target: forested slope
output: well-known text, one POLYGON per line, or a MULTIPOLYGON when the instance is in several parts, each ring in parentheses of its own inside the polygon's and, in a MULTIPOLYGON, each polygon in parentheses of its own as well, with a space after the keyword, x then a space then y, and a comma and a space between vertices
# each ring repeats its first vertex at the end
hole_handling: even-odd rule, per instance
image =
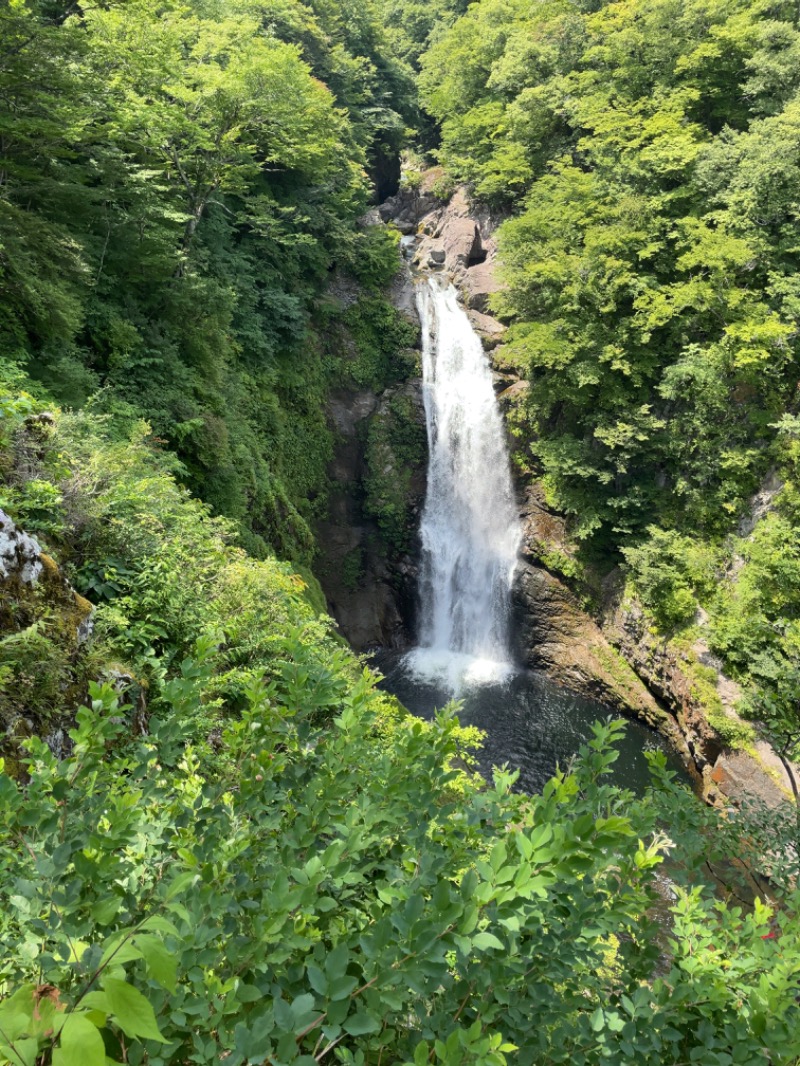
POLYGON ((36 515, 43 481, 59 489, 40 537, 95 599, 94 634, 86 640, 86 601, 74 596, 48 554, 35 581, 6 555, 7 522, 3 521, 0 695, 8 760, 0 766, 0 1058, 4 1066, 225 1063, 493 1066, 554 1063, 795 1063, 800 1052, 797 997, 800 961, 793 818, 788 810, 724 820, 663 778, 663 755, 653 758, 661 788, 640 799, 606 782, 621 724, 600 727, 578 764, 533 798, 510 791, 514 775, 501 771, 491 786, 470 776, 464 763, 473 737, 448 713, 431 725, 406 716, 333 635, 287 564, 249 558, 231 543, 235 530, 174 482, 169 454, 154 448, 143 423, 122 441, 101 415, 48 412, 24 394, 3 393, 0 464, 16 490, 17 510, 36 515), (670 904, 665 899, 661 863, 675 841, 670 904), (714 868, 728 869, 729 906, 715 897, 714 868), (740 909, 758 885, 772 902, 740 909), (769 883, 753 875, 771 852, 769 883))
POLYGON ((621 561, 654 626, 668 635, 680 629, 688 647, 698 606, 711 615, 710 642, 733 674, 750 686, 751 709, 800 735, 797 717, 800 593, 800 539, 797 498, 800 151, 800 37, 795 4, 736 1, 633 0, 607 4, 479 0, 422 54, 422 98, 442 127, 440 156, 455 178, 469 182, 476 196, 508 216, 499 234, 506 286, 494 308, 511 323, 505 357, 531 382, 513 415, 518 436, 517 460, 530 477, 540 478, 551 504, 568 516, 585 564, 602 574, 621 561), (767 475, 784 486, 769 517, 750 538, 749 501, 767 475))
POLYGON ((183 480, 217 511, 236 520, 249 548, 262 553, 269 548, 308 563, 313 551, 310 527, 316 501, 323 498, 331 442, 322 410, 331 369, 322 339, 336 310, 320 301, 330 267, 350 265, 369 286, 381 287, 396 261, 391 242, 356 229, 375 182, 391 182, 406 124, 413 113, 411 74, 386 45, 379 17, 370 5, 222 0, 186 4, 145 1, 92 6, 34 0, 3 7, 0 24, 0 359, 22 369, 57 401, 106 413, 122 425, 143 415, 161 440, 181 457, 183 480))

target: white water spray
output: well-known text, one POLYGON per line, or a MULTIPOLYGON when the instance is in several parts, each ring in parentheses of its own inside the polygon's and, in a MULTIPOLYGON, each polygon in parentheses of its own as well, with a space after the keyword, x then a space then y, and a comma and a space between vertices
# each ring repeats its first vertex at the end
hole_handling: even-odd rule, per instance
POLYGON ((423 328, 423 390, 429 449, 428 486, 421 524, 422 554, 420 589, 422 608, 420 646, 409 654, 406 664, 417 674, 457 691, 465 684, 500 680, 512 671, 508 647, 509 594, 522 532, 513 493, 503 424, 494 393, 489 362, 452 286, 431 277, 418 286, 417 297, 423 328))

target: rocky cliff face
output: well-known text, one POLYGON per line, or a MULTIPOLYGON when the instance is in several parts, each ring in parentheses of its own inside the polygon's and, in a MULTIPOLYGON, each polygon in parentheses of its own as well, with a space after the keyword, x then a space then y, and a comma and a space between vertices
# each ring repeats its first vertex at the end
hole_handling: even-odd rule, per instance
POLYGON ((520 487, 523 543, 512 595, 513 613, 512 627, 517 655, 529 667, 542 670, 568 687, 594 697, 614 709, 633 714, 670 738, 677 750, 688 757, 688 749, 674 719, 659 704, 634 671, 616 650, 564 581, 541 563, 544 548, 559 548, 565 544, 563 522, 547 510, 537 486, 520 487))
MULTIPOLYGON (((417 436, 424 441, 425 420, 419 375, 413 372, 408 380, 380 392, 348 385, 346 381, 329 395, 327 417, 335 435, 335 452, 328 471, 331 486, 328 516, 316 527, 320 558, 315 568, 332 614, 348 642, 357 652, 383 648, 402 649, 412 642, 415 611, 418 551, 416 532, 425 492, 425 456, 421 454, 416 462, 407 462, 417 436)), ((419 329, 410 271, 406 265, 396 278, 391 291, 392 302, 410 323, 419 329)), ((333 297, 343 306, 354 305, 359 295, 357 287, 336 279, 331 287, 333 297)))
POLYGON ((92 630, 92 605, 74 590, 51 557, 41 551, 38 541, 16 525, 6 513, 0 510, 0 752, 13 772, 16 766, 19 742, 34 734, 42 736, 56 754, 60 756, 65 739, 64 729, 57 720, 65 696, 81 699, 85 691, 85 680, 81 661, 92 630), (38 716, 31 711, 32 706, 39 708, 38 716), (53 722, 46 716, 52 710, 53 722))

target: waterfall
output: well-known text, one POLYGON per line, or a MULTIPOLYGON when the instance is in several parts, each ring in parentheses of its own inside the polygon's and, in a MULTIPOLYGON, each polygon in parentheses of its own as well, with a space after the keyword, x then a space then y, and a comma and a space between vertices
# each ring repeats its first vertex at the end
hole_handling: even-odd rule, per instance
POLYGON ((498 680, 511 671, 508 638, 509 594, 521 533, 514 497, 502 419, 496 402, 488 360, 452 285, 431 277, 418 285, 417 300, 423 327, 423 391, 429 450, 428 485, 421 523, 422 556, 420 582, 421 614, 420 644, 405 660, 414 673, 456 691, 465 683, 498 680))

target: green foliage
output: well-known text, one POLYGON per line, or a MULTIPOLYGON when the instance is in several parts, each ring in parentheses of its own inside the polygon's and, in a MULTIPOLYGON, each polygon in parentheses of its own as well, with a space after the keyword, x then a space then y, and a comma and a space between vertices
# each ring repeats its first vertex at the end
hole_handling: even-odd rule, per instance
POLYGON ((349 271, 365 289, 374 294, 381 294, 397 274, 399 267, 399 248, 400 232, 388 226, 368 226, 358 231, 358 237, 348 255, 346 264, 349 271))
POLYGON ((359 545, 347 553, 342 561, 341 578, 344 587, 351 590, 355 590, 361 583, 364 576, 363 561, 363 551, 359 545))
POLYGON ((718 562, 717 555, 707 544, 671 531, 651 527, 647 530, 648 538, 640 547, 624 549, 624 557, 639 597, 659 624, 668 630, 689 622, 697 612, 698 600, 707 601, 716 587, 718 562))
POLYGON ((266 0, 178 3, 137 0, 86 9, 21 1, 2 13, 4 46, 0 55, 0 286, 0 346, 3 358, 25 367, 55 400, 77 407, 91 399, 107 412, 126 405, 181 457, 183 480, 217 512, 233 519, 250 551, 264 556, 270 549, 308 564, 313 554, 311 526, 324 502, 331 443, 322 411, 330 380, 311 312, 334 263, 352 264, 378 288, 390 277, 398 258, 391 237, 358 230, 355 222, 368 202, 369 182, 399 151, 414 94, 409 72, 394 55, 370 0, 335 6, 266 0))
POLYGON ((800 524, 800 444, 795 417, 787 414, 780 422, 775 459, 780 481, 774 482, 772 504, 748 536, 734 539, 731 549, 733 564, 726 580, 720 584, 711 606, 711 631, 714 649, 724 658, 734 676, 744 682, 747 690, 742 711, 759 722, 779 752, 788 757, 797 757, 800 734, 800 702, 798 698, 797 673, 800 660, 800 524))
POLYGON ((536 473, 544 477, 553 499, 573 520, 575 534, 608 560, 621 548, 635 547, 650 526, 710 539, 725 534, 765 470, 765 446, 774 435, 769 425, 788 402, 796 376, 798 255, 793 221, 800 192, 797 58, 800 48, 794 7, 737 0, 732 4, 651 0, 599 5, 480 0, 434 43, 422 58, 422 100, 442 125, 441 157, 454 177, 471 182, 477 196, 515 213, 499 230, 507 289, 496 297, 496 309, 511 320, 510 356, 529 378, 527 440, 536 473))
MULTIPOLYGON (((170 474, 175 460, 159 448, 145 424, 132 423, 125 442, 108 416, 56 412, 27 473, 47 476, 59 490, 58 525, 42 536, 95 601, 96 636, 80 677, 106 674, 114 683, 90 687, 92 705, 76 712, 62 689, 59 722, 68 732, 58 756, 38 737, 15 737, 9 774, 0 773, 0 1059, 14 1066, 66 1066, 80 1056, 128 1063, 282 1061, 505 1063, 636 1061, 660 1066, 671 1057, 751 1063, 768 1047, 774 1062, 789 1065, 797 1055, 798 918, 788 888, 776 913, 759 904, 749 917, 715 904, 704 888, 679 893, 671 945, 659 947, 652 910, 665 841, 656 824, 675 815, 605 783, 622 723, 598 726, 579 763, 532 798, 513 793, 514 774, 499 770, 490 786, 464 771, 475 732, 459 727, 451 709, 430 725, 410 718, 382 693, 309 604, 302 581, 284 563, 249 558, 230 543, 231 526, 189 495, 170 474), (771 921, 781 927, 780 941, 760 939, 771 921)), ((24 443, 28 403, 4 402, 19 418, 14 440, 24 443)), ((0 455, 24 498, 18 463, 24 450, 0 455)), ((34 609, 33 625, 48 626, 47 602, 34 609)), ((398 427, 411 424, 400 404, 398 427)))
MULTIPOLYGON (((14 449, 0 450, 0 459, 16 489, 6 502, 14 519, 26 518, 27 526, 60 561, 78 589, 95 604, 93 644, 78 644, 77 629, 92 604, 77 600, 52 562, 35 588, 7 589, 0 612, 0 716, 6 728, 29 719, 41 731, 57 727, 85 692, 88 680, 104 673, 133 679, 157 705, 163 682, 199 640, 226 635, 214 690, 236 708, 253 678, 263 677, 289 629, 303 629, 302 642, 337 655, 341 652, 319 615, 324 607, 315 584, 310 588, 288 565, 271 558, 256 562, 232 545, 234 528, 180 488, 172 474, 175 459, 156 446, 147 424, 135 423, 124 441, 105 416, 51 412, 46 438, 41 438, 36 419, 18 425, 14 449), (42 518, 32 506, 44 477, 56 487, 54 510, 42 518)), ((12 753, 22 733, 15 725, 3 742, 12 753)), ((220 714, 210 706, 209 729, 220 714)))
POLYGON ((416 330, 384 297, 365 295, 341 314, 333 341, 339 369, 353 386, 378 393, 407 379, 416 368, 416 358, 410 349, 416 337, 416 330))
POLYGON ((790 1063, 797 1052, 797 919, 758 904, 750 916, 712 901, 698 888, 679 894, 666 973, 643 914, 654 898, 661 842, 647 807, 604 783, 619 725, 600 727, 572 775, 557 777, 538 798, 509 793, 513 775, 498 772, 493 786, 450 788, 458 775, 444 765, 459 752, 454 718, 444 715, 432 728, 408 719, 395 729, 388 747, 376 731, 370 678, 342 683, 329 674, 324 687, 298 684, 296 648, 290 640, 281 670, 270 685, 253 684, 244 713, 226 726, 217 756, 208 752, 192 728, 208 682, 210 662, 186 669, 184 690, 172 693, 147 737, 130 738, 111 689, 94 689, 92 707, 79 712, 71 756, 60 763, 40 741, 29 742, 27 787, 2 778, 0 877, 4 1055, 9 1064, 21 1053, 59 1064, 101 1053, 133 1062, 303 1061, 378 1061, 490 1064, 622 1060, 659 1064, 675 1059, 753 1063, 767 1047, 774 1063, 790 1063), (607 966, 608 938, 617 937, 617 965, 607 966), (782 930, 779 941, 761 939, 774 919, 782 930), (33 1007, 45 993, 46 1027, 33 1007))

